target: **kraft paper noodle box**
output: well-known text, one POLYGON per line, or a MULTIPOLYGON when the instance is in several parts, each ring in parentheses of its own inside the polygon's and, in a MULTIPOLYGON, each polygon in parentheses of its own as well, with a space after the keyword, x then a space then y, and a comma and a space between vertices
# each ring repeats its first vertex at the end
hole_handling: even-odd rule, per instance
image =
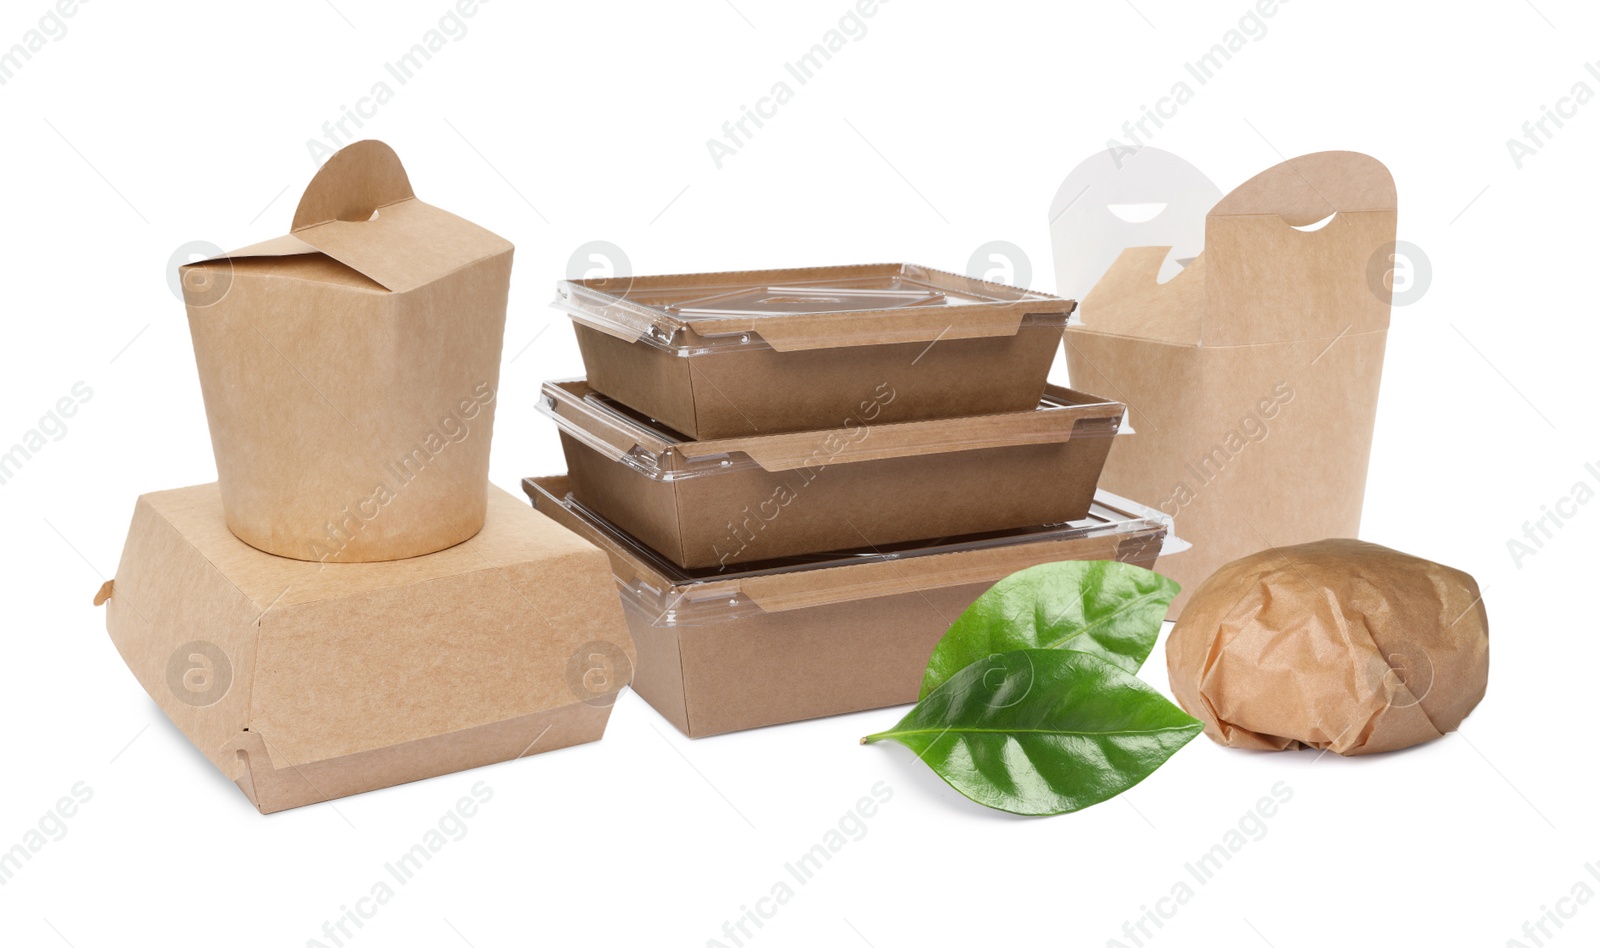
POLYGON ((1391 268, 1397 218, 1393 177, 1377 159, 1350 152, 1322 152, 1284 161, 1237 187, 1205 216, 1203 253, 1168 282, 1157 282, 1168 247, 1127 248, 1084 299, 1077 324, 1066 331, 1066 361, 1074 387, 1113 393, 1128 405, 1133 434, 1121 440, 1104 468, 1103 487, 1148 502, 1174 517, 1176 529, 1194 548, 1161 563, 1161 570, 1184 586, 1170 613, 1175 617, 1202 582, 1223 564, 1267 546, 1281 547, 1359 532, 1392 295, 1383 273, 1391 268))
POLYGON ((614 697, 632 673, 633 650, 605 555, 504 492, 491 487, 485 526, 472 539, 441 552, 399 561, 365 564, 319 564, 272 556, 239 541, 225 526, 219 488, 210 484, 140 496, 116 578, 100 590, 110 636, 134 675, 181 732, 265 813, 597 740, 602 736, 614 697))
POLYGON ((554 305, 572 317, 590 384, 598 391, 692 438, 705 439, 839 428, 862 409, 884 383, 899 393, 885 420, 908 421, 1027 410, 1037 404, 1074 303, 1048 295, 909 264, 886 264, 562 281, 554 305))
POLYGON ((828 430, 695 441, 685 439, 593 391, 582 381, 545 383, 540 408, 559 425, 573 491, 579 501, 681 567, 728 567, 751 561, 1066 521, 1087 515, 1097 480, 1125 412, 1122 404, 1052 386, 1030 410, 965 418, 884 424, 883 417, 903 395, 887 387, 849 425, 828 430))
POLYGON ((994 582, 1026 567, 1052 561, 1112 559, 1150 567, 1165 544, 1181 549, 1183 542, 1169 537, 1167 517, 1103 492, 1085 520, 1052 526, 752 564, 731 572, 679 569, 592 514, 570 496, 567 477, 528 478, 522 483, 537 509, 607 552, 639 655, 632 688, 687 736, 694 737, 916 702, 929 653, 954 619, 994 582))
POLYGON ((427 554, 470 538, 483 524, 489 454, 513 245, 474 224, 417 200, 396 154, 383 143, 364 140, 334 154, 312 180, 295 212, 291 234, 182 268, 181 279, 229 529, 252 546, 283 556, 330 562, 367 562, 427 554))

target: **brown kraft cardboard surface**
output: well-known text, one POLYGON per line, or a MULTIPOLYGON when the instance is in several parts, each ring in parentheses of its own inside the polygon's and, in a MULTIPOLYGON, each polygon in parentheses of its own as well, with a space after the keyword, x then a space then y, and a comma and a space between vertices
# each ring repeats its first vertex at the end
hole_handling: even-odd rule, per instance
POLYGON ((1194 547, 1160 562, 1159 569, 1185 586, 1172 608, 1175 616, 1198 585, 1220 565, 1257 550, 1358 533, 1390 309, 1391 287, 1380 277, 1396 231, 1396 193, 1391 175, 1376 159, 1350 152, 1325 152, 1295 158, 1265 171, 1225 196, 1207 215, 1204 253, 1164 285, 1155 280, 1168 248, 1128 248, 1082 302, 1081 324, 1065 331, 1067 361, 1073 384, 1126 402, 1134 434, 1119 438, 1102 475, 1102 487, 1146 502, 1175 517, 1175 529, 1194 547))
POLYGON ((847 422, 885 385, 901 394, 885 415, 889 421, 910 421, 1026 410, 1039 399, 1065 323, 1076 304, 1068 300, 912 264, 896 263, 566 281, 559 285, 556 305, 572 316, 588 379, 595 389, 694 438, 707 439, 835 428, 847 422), (862 294, 924 292, 933 303, 893 308, 696 316, 678 306, 697 297, 730 295, 753 302, 752 311, 793 303, 784 291, 810 290, 819 310, 845 305, 853 290, 862 294), (843 294, 832 299, 819 289, 839 287, 843 294))
POLYGON ((464 541, 479 530, 484 519, 489 451, 513 247, 507 240, 416 199, 398 157, 383 143, 363 140, 333 155, 313 179, 296 210, 291 234, 182 268, 182 283, 228 525, 238 538, 280 556, 329 562, 367 562, 427 554, 464 541))
MULTIPOLYGON (((545 405, 560 427, 574 493, 580 501, 681 567, 726 567, 757 560, 1082 519, 1093 501, 1096 482, 1124 413, 1122 404, 1052 386, 1042 402, 1027 411, 968 418, 886 424, 865 415, 846 427, 822 431, 687 442, 619 410, 579 381, 545 384, 545 405)), ((887 390, 885 400, 890 406, 898 394, 887 390)))
POLYGON ((1150 568, 1167 536, 1166 522, 1123 510, 1108 501, 1082 527, 1072 531, 1026 532, 1004 541, 933 547, 930 554, 907 549, 890 556, 799 563, 790 568, 769 567, 720 579, 708 571, 687 574, 655 558, 625 535, 598 522, 570 500, 567 477, 525 478, 524 488, 540 511, 607 552, 639 655, 632 688, 690 738, 914 702, 931 649, 963 610, 993 583, 1021 569, 1052 561, 1114 559, 1150 568))
POLYGON ((433 555, 372 564, 317 564, 265 554, 240 541, 226 528, 217 484, 146 494, 138 500, 117 576, 102 591, 109 635, 135 676, 168 717, 264 813, 590 741, 601 737, 615 694, 627 682, 635 659, 605 555, 500 490, 490 489, 485 527, 470 540, 433 555))

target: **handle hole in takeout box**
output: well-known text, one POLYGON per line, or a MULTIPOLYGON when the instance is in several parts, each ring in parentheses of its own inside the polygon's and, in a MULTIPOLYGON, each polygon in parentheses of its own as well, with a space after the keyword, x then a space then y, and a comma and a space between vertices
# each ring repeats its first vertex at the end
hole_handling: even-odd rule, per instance
POLYGON ((373 209, 368 213, 358 208, 343 212, 338 216, 338 220, 346 222, 363 222, 374 221, 379 218, 379 209, 373 209))
POLYGON ((1147 223, 1159 215, 1167 208, 1168 204, 1164 202, 1147 203, 1107 204, 1106 208, 1112 215, 1126 223, 1135 224, 1147 223))
POLYGON ((1336 211, 1319 220, 1304 225, 1294 224, 1290 224, 1296 230, 1307 233, 1318 231, 1324 228, 1338 215, 1336 211))

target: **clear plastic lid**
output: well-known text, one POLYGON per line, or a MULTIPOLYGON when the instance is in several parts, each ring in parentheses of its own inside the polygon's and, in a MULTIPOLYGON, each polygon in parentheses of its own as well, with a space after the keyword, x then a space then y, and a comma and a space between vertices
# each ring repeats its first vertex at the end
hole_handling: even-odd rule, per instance
MULTIPOLYGON (((624 603, 658 626, 700 625, 768 611, 759 604, 766 586, 778 587, 800 573, 818 573, 805 595, 807 606, 858 600, 904 591, 885 584, 882 570, 853 570, 849 567, 905 562, 940 556, 939 569, 962 582, 984 581, 971 578, 987 568, 971 557, 950 556, 1026 545, 1080 541, 1086 545, 1112 538, 1139 549, 1141 542, 1157 546, 1160 556, 1184 552, 1191 545, 1175 536, 1170 515, 1102 490, 1084 519, 1050 525, 748 563, 731 569, 685 569, 665 559, 575 499, 566 489, 565 478, 526 478, 524 487, 539 508, 569 518, 611 553, 624 603)), ((936 577, 922 577, 929 587, 940 584, 936 577)), ((904 571, 891 568, 887 576, 900 578, 904 571)), ((995 581, 1010 573, 1006 571, 987 580, 995 581)), ((1070 558, 1059 548, 1057 558, 1070 558)))
POLYGON ((695 355, 740 348, 807 349, 1012 335, 1023 325, 1065 326, 1076 304, 1053 296, 909 264, 879 264, 856 266, 560 281, 554 306, 581 323, 622 338, 644 342, 679 355, 695 355))
POLYGON ((946 304, 946 294, 929 286, 903 286, 904 281, 897 277, 870 281, 823 281, 816 283, 774 284, 730 291, 703 298, 668 304, 665 309, 674 315, 709 318, 754 317, 895 309, 902 307, 946 304), (849 285, 863 282, 881 284, 876 286, 849 285))
POLYGON ((959 418, 857 426, 828 431, 757 435, 696 441, 590 388, 582 379, 546 382, 537 408, 570 437, 654 480, 674 481, 759 467, 770 472, 886 458, 1030 444, 1061 443, 1073 439, 1116 435, 1122 428, 1126 408, 1122 404, 1057 386, 1049 386, 1038 407, 1029 411, 959 418))

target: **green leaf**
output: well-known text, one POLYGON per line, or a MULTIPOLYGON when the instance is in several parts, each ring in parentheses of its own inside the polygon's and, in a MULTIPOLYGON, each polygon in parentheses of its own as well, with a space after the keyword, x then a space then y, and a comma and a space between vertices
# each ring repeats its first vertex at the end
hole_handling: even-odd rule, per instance
POLYGON ((960 670, 989 655, 1025 648, 1064 648, 1094 654, 1128 672, 1136 672, 1152 650, 1171 601, 1181 589, 1175 581, 1140 567, 1115 561, 1070 561, 1032 566, 1003 579, 983 594, 959 617, 935 647, 926 669, 920 697, 924 697, 960 670))
POLYGON ((1110 798, 1136 785, 1203 730, 1202 723, 1186 714, 1144 682, 1094 655, 1059 649, 1027 649, 989 656, 963 669, 926 697, 892 729, 862 739, 863 744, 891 738, 907 746, 958 792, 983 805, 1024 815, 1049 815, 1078 810, 1110 798))

